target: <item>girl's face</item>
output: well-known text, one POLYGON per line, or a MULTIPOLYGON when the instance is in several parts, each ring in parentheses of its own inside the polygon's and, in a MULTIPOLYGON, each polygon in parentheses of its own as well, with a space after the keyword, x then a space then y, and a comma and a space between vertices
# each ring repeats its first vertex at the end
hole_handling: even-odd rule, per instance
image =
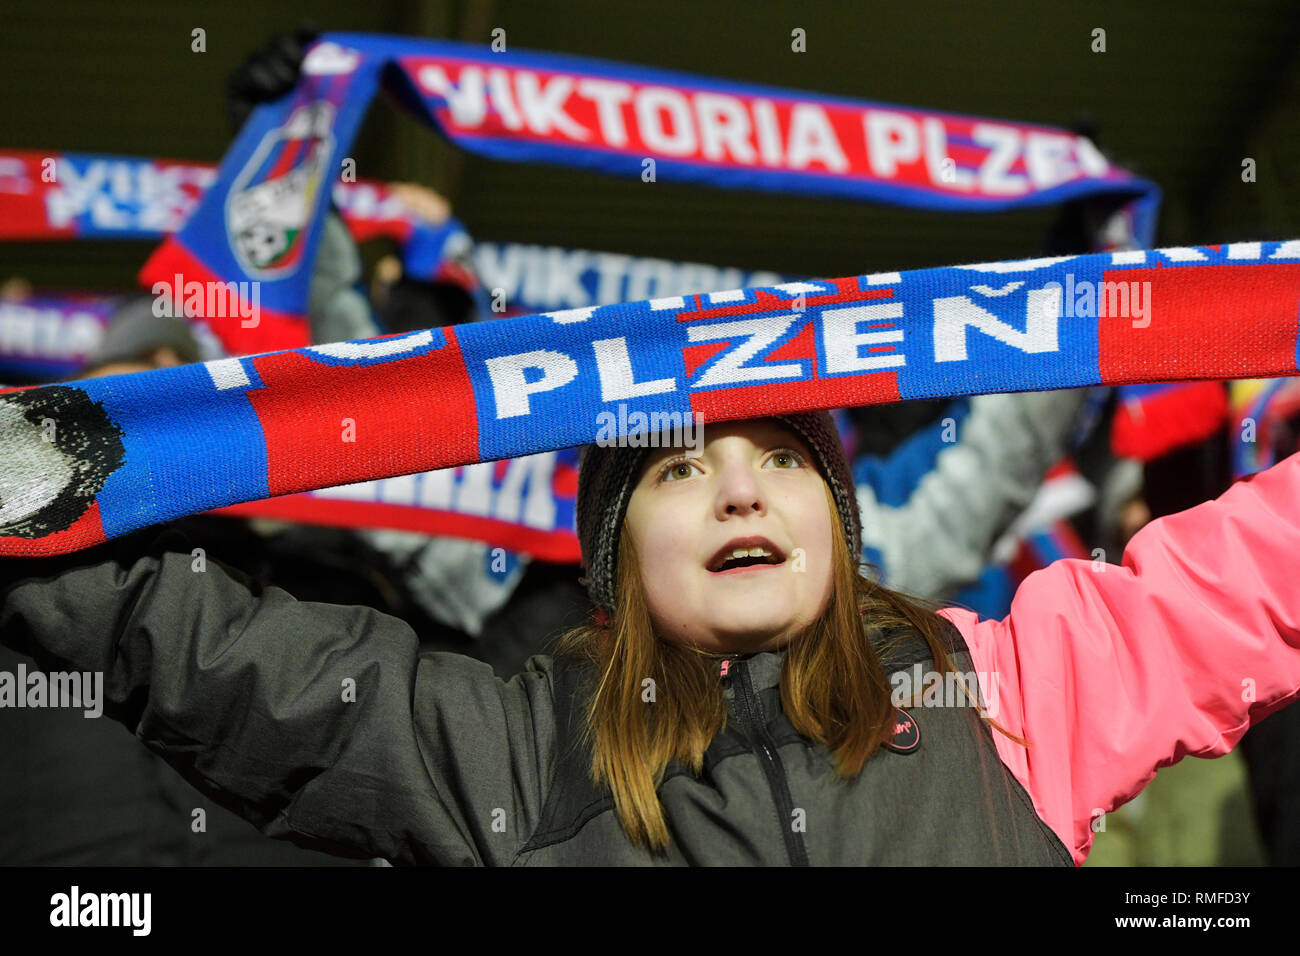
POLYGON ((781 647, 822 615, 831 593, 832 514, 815 457, 797 433, 772 418, 708 426, 702 451, 668 448, 651 451, 628 504, 627 527, 641 567, 643 590, 652 621, 660 637, 719 653, 749 653, 781 647))

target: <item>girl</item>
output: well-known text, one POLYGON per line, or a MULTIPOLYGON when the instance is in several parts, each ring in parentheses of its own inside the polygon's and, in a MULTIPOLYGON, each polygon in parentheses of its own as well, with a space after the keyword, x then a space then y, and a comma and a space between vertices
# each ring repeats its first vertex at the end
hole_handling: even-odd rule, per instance
POLYGON ((701 451, 686 457, 669 448, 588 448, 580 473, 577 526, 596 618, 506 683, 483 664, 452 654, 418 655, 416 637, 404 623, 366 608, 305 603, 212 565, 195 571, 187 547, 12 583, 4 590, 0 635, 51 670, 104 671, 106 709, 195 784, 269 835, 340 854, 437 864, 1080 864, 1101 814, 1135 796, 1163 764, 1227 753, 1249 726, 1300 694, 1300 454, 1233 488, 1218 500, 1152 523, 1131 542, 1123 567, 1063 560, 1025 580, 1005 621, 980 621, 964 610, 933 611, 861 575, 859 515, 846 460, 827 413, 710 425, 701 451))

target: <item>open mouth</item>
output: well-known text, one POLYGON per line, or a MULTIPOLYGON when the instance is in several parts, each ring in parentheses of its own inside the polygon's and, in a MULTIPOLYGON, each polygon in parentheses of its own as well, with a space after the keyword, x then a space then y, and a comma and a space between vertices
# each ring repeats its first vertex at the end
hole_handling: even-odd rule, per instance
POLYGON ((765 539, 739 539, 726 545, 715 554, 707 566, 711 573, 722 574, 755 568, 777 566, 784 563, 785 557, 777 547, 765 539))

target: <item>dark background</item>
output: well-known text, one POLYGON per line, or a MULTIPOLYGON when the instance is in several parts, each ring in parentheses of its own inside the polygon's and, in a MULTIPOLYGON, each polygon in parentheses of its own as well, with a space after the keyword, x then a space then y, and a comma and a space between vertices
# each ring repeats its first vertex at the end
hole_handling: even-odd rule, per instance
MULTIPOLYGON (((798 4, 757 0, 742 4, 662 2, 469 2, 465 0, 288 0, 269 3, 73 0, 5 0, 0 8, 0 147, 112 153, 216 162, 232 137, 223 105, 224 80, 229 70, 272 34, 310 20, 321 29, 395 33, 487 42, 494 27, 505 28, 508 48, 570 53, 903 105, 1064 126, 1089 113, 1097 119, 1102 145, 1118 163, 1157 182, 1165 192, 1158 242, 1167 245, 1300 237, 1300 10, 1294 0, 1072 4, 1015 0, 994 6, 923 2, 798 4), (1240 165, 1247 156, 1257 161, 1257 182, 1242 183, 1240 165), (807 53, 790 51, 792 28, 807 30, 807 53), (192 53, 190 30, 207 31, 207 53, 192 53), (1106 29, 1107 52, 1090 51, 1095 27, 1106 29)), ((503 163, 464 156, 385 102, 376 102, 355 150, 359 176, 420 181, 445 192, 477 238, 546 243, 805 274, 838 275, 1018 257, 1038 253, 1053 210, 971 215, 928 213, 848 202, 624 180, 554 167, 503 163)), ((0 277, 23 274, 39 286, 128 289, 150 243, 61 242, 0 245, 0 277)))

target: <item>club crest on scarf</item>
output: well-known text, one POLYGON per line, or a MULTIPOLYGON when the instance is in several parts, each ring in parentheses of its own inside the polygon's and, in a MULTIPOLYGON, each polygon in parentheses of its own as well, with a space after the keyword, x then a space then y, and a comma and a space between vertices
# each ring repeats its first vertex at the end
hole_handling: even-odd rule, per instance
POLYGON ((326 101, 316 101, 294 111, 283 125, 268 133, 234 181, 226 211, 227 231, 231 246, 244 270, 260 278, 275 278, 294 272, 302 263, 308 227, 334 144, 332 133, 334 107, 326 101))
POLYGON ((125 454, 121 429, 108 415, 104 407, 75 387, 52 386, 45 388, 15 391, 0 396, 0 449, 7 463, 0 486, 0 535, 34 539, 52 536, 69 529, 92 508, 99 491, 124 462, 125 454))

